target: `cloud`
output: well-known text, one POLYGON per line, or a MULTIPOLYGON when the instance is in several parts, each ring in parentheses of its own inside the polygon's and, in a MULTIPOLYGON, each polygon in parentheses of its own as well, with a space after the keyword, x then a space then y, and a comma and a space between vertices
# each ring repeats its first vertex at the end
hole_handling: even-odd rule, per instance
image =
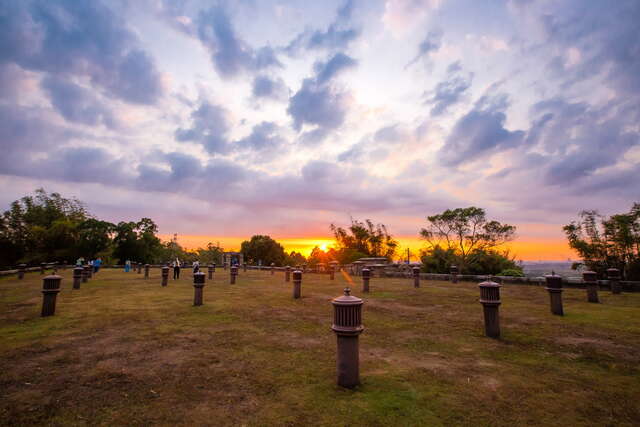
POLYGON ((396 37, 400 37, 410 31, 425 18, 428 13, 440 7, 442 0, 387 0, 385 3, 385 10, 382 17, 382 21, 386 28, 393 33, 396 37))
POLYGON ((220 106, 211 103, 207 101, 202 101, 197 109, 193 110, 191 114, 191 127, 176 129, 174 136, 176 140, 183 142, 195 142, 203 145, 206 150, 211 153, 227 153, 229 149, 228 133, 231 127, 228 111, 220 106))
POLYGON ((233 147, 237 150, 266 151, 272 151, 274 155, 280 147, 286 142, 279 134, 279 128, 275 123, 263 121, 254 126, 251 133, 247 136, 235 142, 233 147))
POLYGON ((1 2, 0 7, 0 62, 12 62, 27 70, 46 72, 60 77, 75 76, 89 79, 92 84, 102 88, 110 95, 131 103, 144 104, 153 104, 159 99, 163 92, 160 76, 152 59, 138 47, 138 41, 135 35, 127 29, 122 19, 100 1, 83 2, 34 0, 17 2, 1 2))
POLYGON ((252 86, 252 96, 259 99, 267 99, 279 101, 287 100, 289 96, 289 90, 284 81, 280 78, 274 78, 264 75, 259 75, 254 78, 252 86))
POLYGON ((460 62, 455 62, 449 65, 446 79, 438 83, 432 92, 428 94, 425 103, 433 105, 429 115, 434 116, 438 116, 444 114, 450 106, 454 105, 459 102, 466 91, 470 88, 473 77, 473 72, 465 76, 458 73, 461 69, 460 62))
POLYGON ((442 44, 442 39, 443 35, 442 31, 430 31, 425 38, 418 47, 418 52, 414 58, 405 65, 405 69, 410 67, 421 59, 428 59, 431 54, 437 52, 440 48, 442 44))
POLYGON ((212 62, 219 75, 224 78, 231 78, 246 72, 251 73, 270 68, 282 66, 274 50, 267 45, 256 50, 237 36, 226 11, 221 5, 200 12, 195 22, 197 36, 210 53, 212 62))

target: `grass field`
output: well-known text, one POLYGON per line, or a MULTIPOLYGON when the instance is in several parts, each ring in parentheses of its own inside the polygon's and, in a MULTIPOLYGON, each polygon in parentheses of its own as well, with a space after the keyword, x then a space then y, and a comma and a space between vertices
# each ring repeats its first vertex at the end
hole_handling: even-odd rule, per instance
MULTIPOLYGON (((162 289, 157 269, 147 281, 139 274, 105 269, 78 290, 72 290, 71 270, 66 270, 54 317, 40 318, 42 276, 30 272, 22 283, 11 277, 0 279, 0 425, 149 425, 525 425, 640 425, 640 295, 600 293, 602 304, 587 304, 585 290, 569 289, 564 292, 565 317, 550 315, 546 290, 534 286, 505 285, 502 289, 501 323, 502 340, 484 338, 478 287, 472 283, 425 282, 416 290, 408 279, 373 279, 363 310, 364 333, 360 336, 361 386, 353 391, 335 386, 335 337, 330 328, 332 316, 331 298, 340 295, 347 282, 341 276, 331 283, 327 275, 304 275, 301 300, 291 299, 291 284, 283 282, 283 274, 254 271, 241 273, 235 286, 221 270, 204 288, 204 306, 194 307, 190 273, 183 270, 183 278, 162 289)), ((353 294, 363 297, 358 277, 353 294)))

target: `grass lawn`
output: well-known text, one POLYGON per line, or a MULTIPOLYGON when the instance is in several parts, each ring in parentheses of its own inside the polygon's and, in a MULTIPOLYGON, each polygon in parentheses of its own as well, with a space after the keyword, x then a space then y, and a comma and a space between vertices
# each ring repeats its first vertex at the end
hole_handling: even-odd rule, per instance
MULTIPOLYGON (((502 286, 501 340, 485 338, 478 287, 472 283, 425 282, 416 290, 409 279, 373 279, 363 309, 364 333, 360 336, 361 386, 351 391, 335 386, 335 336, 330 329, 332 316, 331 298, 339 296, 347 283, 339 274, 332 283, 326 275, 304 274, 301 300, 292 300, 292 284, 284 282, 283 273, 241 272, 236 285, 229 285, 228 273, 218 269, 215 279, 204 287, 204 306, 194 308, 191 272, 183 270, 183 277, 162 289, 157 268, 148 281, 140 274, 105 269, 78 290, 72 290, 71 269, 65 271, 55 317, 40 318, 42 275, 30 272, 22 282, 14 278, 0 278, 0 425, 97 425, 176 425, 552 425, 640 425, 640 294, 613 295, 601 290, 601 304, 587 304, 585 290, 568 289, 563 293, 565 317, 550 315, 547 291, 537 286, 508 285, 502 286)), ((363 297, 359 278, 355 278, 354 295, 363 297)))

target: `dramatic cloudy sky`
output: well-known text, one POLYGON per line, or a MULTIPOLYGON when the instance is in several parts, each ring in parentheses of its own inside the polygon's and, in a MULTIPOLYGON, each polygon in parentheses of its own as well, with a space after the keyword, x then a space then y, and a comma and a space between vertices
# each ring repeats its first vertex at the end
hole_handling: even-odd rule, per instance
POLYGON ((640 2, 636 0, 496 1, 459 0, 247 1, 152 0, 128 1, 23 1, 0 2, 0 203, 4 206, 40 186, 82 199, 96 216, 114 221, 152 217, 163 234, 177 233, 193 243, 219 239, 229 248, 250 234, 265 233, 285 240, 290 248, 329 237, 329 223, 348 224, 350 216, 382 222, 408 246, 416 247, 416 234, 427 216, 451 207, 483 206, 491 217, 518 225, 517 255, 526 259, 561 259, 569 256, 560 227, 586 208, 606 213, 624 211, 640 198, 640 2))

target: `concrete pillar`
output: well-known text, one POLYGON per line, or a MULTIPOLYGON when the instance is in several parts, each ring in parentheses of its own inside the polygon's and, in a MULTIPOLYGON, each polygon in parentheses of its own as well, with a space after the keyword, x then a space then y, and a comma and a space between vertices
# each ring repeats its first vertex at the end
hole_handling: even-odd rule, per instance
POLYGON ((598 289, 597 274, 592 271, 584 271, 583 274, 583 280, 585 283, 587 291, 587 298, 588 302, 593 303, 599 303, 598 293, 598 289))
POLYGON ((149 278, 149 272, 150 266, 149 264, 145 264, 144 269, 144 278, 147 279, 149 278))
POLYGON ((329 271, 330 279, 331 281, 335 280, 335 267, 336 266, 333 265, 329 266, 329 271))
POLYGON ((140 274, 141 274, 142 270, 142 263, 137 263, 137 273, 140 274))
POLYGON ((205 274, 201 272, 198 272, 193 275, 194 284, 193 282, 194 290, 194 306, 199 306, 203 304, 203 288, 205 285, 205 274))
POLYGON ((40 274, 43 275, 45 274, 46 268, 46 262, 45 264, 44 262, 40 264, 40 274))
POLYGON ((208 280, 213 280, 215 268, 215 264, 209 264, 208 269, 208 280))
POLYGON ((81 268, 83 268, 82 275, 82 281, 83 283, 87 283, 89 278, 89 273, 90 267, 87 265, 86 265, 81 268))
POLYGON ((302 272, 299 270, 295 270, 293 273, 293 298, 298 300, 301 296, 301 294, 302 272))
POLYGON ((19 264, 18 266, 18 270, 17 277, 19 280, 23 280, 26 270, 26 264, 19 264))
POLYGON ((486 336, 493 338, 500 338, 499 307, 501 303, 500 298, 500 284, 488 280, 479 284, 480 290, 480 302, 483 306, 485 329, 486 336))
POLYGON ((607 269, 607 274, 612 294, 620 294, 622 291, 622 287, 620 281, 621 277, 620 276, 620 270, 616 268, 607 269))
POLYGON ((43 301, 41 315, 42 317, 51 316, 55 314, 57 294, 60 292, 60 285, 63 277, 56 275, 50 275, 43 278, 43 288, 42 292, 43 296, 43 301))
POLYGON ((227 262, 225 261, 223 264, 223 270, 226 271, 228 266, 227 262))
POLYGON ((459 270, 457 266, 455 265, 451 265, 450 270, 451 283, 458 283, 458 276, 459 270))
POLYGON ((337 384, 343 387, 352 388, 360 384, 359 375, 359 335, 363 332, 364 328, 362 324, 362 310, 363 300, 350 295, 349 287, 344 289, 344 295, 336 298, 331 301, 334 309, 334 314, 332 328, 337 337, 337 357, 336 361, 337 375, 337 384))
POLYGON ((167 266, 163 266, 161 272, 161 278, 162 276, 161 282, 161 286, 165 287, 166 286, 168 285, 169 271, 169 267, 167 266))
POLYGON ((238 266, 234 265, 235 266, 231 266, 230 271, 230 284, 234 284, 236 283, 236 279, 238 272, 238 266))
POLYGON ((362 274, 362 279, 363 287, 362 289, 363 293, 369 293, 370 291, 370 285, 369 287, 370 281, 370 269, 366 267, 364 268, 363 268, 361 272, 362 274))
POLYGON ((420 286, 420 268, 418 267, 413 267, 412 270, 414 281, 414 288, 419 288, 420 286))
POLYGON ((562 285, 562 277, 553 274, 551 275, 546 275, 545 278, 547 286, 546 289, 548 291, 550 298, 550 304, 551 314, 563 316, 564 314, 563 310, 562 293, 563 292, 562 285))
POLYGON ((290 280, 290 276, 291 268, 290 266, 286 266, 285 269, 285 282, 289 282, 290 280))
POLYGON ((73 269, 73 289, 80 289, 80 284, 83 279, 83 268, 78 266, 73 269))
POLYGON ((274 270, 275 272, 274 266, 275 268, 275 263, 271 263, 270 268, 270 274, 273 275, 274 275, 274 270))
POLYGON ((247 264, 245 263, 243 263, 243 272, 247 272, 247 264))

